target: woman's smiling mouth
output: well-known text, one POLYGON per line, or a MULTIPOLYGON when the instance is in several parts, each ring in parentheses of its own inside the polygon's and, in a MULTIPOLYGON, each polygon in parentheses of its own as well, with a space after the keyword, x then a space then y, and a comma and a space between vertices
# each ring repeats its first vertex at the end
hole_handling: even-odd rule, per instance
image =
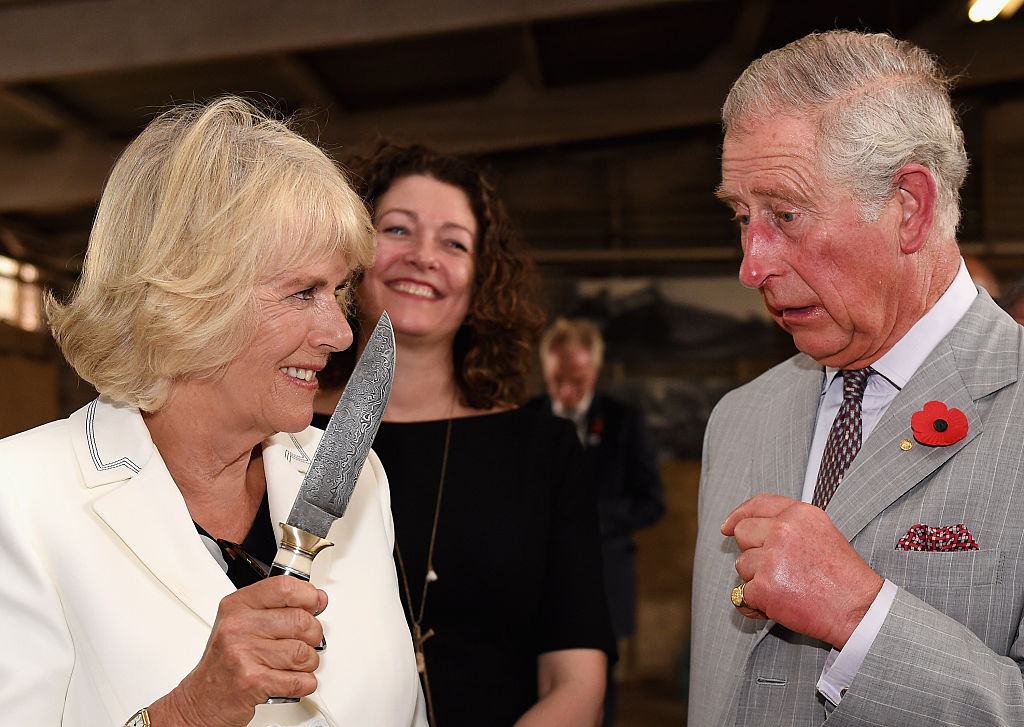
POLYGON ((290 377, 307 382, 311 382, 315 380, 316 376, 316 371, 312 369, 299 368, 290 366, 280 368, 280 371, 290 377))
POLYGON ((405 280, 399 280, 390 282, 386 284, 388 288, 397 292, 424 298, 432 299, 436 299, 440 297, 439 293, 431 286, 421 283, 405 280))

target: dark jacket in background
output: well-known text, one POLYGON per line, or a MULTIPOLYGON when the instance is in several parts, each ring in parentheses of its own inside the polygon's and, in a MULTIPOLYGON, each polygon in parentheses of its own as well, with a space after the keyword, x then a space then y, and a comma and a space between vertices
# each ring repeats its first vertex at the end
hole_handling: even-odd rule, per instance
MULTIPOLYGON (((587 413, 583 442, 587 457, 588 475, 597 493, 608 605, 616 638, 632 634, 635 626, 635 573, 633 532, 653 524, 662 516, 664 509, 662 484, 653 448, 642 410, 626 404, 596 391, 587 413)), ((552 412, 551 399, 545 395, 530 400, 528 406, 552 412)))

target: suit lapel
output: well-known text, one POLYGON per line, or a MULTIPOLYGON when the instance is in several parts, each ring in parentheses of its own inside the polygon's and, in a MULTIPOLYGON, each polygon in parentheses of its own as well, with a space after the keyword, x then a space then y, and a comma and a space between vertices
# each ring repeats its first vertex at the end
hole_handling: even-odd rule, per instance
POLYGON ((851 539, 880 513, 926 478, 983 432, 984 424, 975 402, 1015 381, 1017 368, 1017 326, 996 308, 991 299, 982 294, 947 338, 938 345, 894 400, 854 461, 827 509, 830 517, 846 538, 851 539), (965 438, 949 446, 930 447, 914 441, 911 425, 911 416, 930 400, 939 400, 951 408, 959 408, 968 418, 968 432, 965 438), (907 439, 913 444, 909 450, 901 449, 900 442, 907 439))
POLYGON ((585 449, 592 449, 600 446, 606 436, 609 436, 607 416, 602 396, 595 391, 585 416, 584 429, 582 442, 585 449))
MULTIPOLYGON (((751 486, 748 498, 761 493, 779 494, 800 500, 814 430, 816 413, 820 400, 824 371, 822 366, 804 355, 797 355, 786 364, 785 378, 769 391, 763 429, 766 445, 762 447, 753 447, 751 451, 762 452, 764 456, 751 460, 754 476, 744 478, 751 486)), ((746 658, 777 624, 773 619, 753 622, 753 634, 746 654, 746 658)), ((744 621, 745 626, 751 626, 750 621, 744 621)))
POLYGON ((821 392, 823 367, 806 356, 798 356, 792 360, 786 381, 781 382, 777 390, 770 392, 763 430, 768 445, 754 451, 765 452, 764 456, 754 465, 758 474, 751 480, 752 494, 774 493, 800 500, 821 392))

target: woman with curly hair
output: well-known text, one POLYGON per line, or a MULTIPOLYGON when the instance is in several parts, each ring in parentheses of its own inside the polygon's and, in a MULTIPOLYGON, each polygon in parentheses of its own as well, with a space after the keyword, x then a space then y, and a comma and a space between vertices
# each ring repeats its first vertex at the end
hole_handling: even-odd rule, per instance
MULTIPOLYGON (((369 155, 350 162, 358 191, 371 208, 378 245, 377 261, 364 273, 355 290, 357 326, 365 334, 385 309, 393 321, 398 349, 395 379, 389 405, 374 444, 390 479, 399 581, 434 727, 466 725, 596 725, 600 718, 607 659, 615 651, 602 586, 595 500, 582 477, 582 451, 570 423, 521 407, 533 344, 543 317, 530 298, 536 275, 490 182, 471 163, 423 148, 383 142, 369 155)), ((330 413, 340 390, 317 401, 316 409, 330 413)))

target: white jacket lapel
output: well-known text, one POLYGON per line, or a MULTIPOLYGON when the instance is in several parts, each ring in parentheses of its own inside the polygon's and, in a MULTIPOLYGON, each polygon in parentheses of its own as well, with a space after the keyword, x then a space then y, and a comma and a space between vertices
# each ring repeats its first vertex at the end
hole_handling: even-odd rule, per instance
POLYGON ((70 417, 73 446, 87 487, 95 487, 129 479, 138 473, 156 451, 142 417, 136 408, 113 403, 105 397, 100 397, 74 413, 70 417))
POLYGON ((160 457, 157 453, 137 476, 94 501, 94 510, 123 541, 149 571, 185 605, 212 627, 220 600, 234 590, 232 583, 204 545, 196 531, 184 502, 160 457))
POLYGON ((294 434, 282 433, 277 434, 265 441, 263 448, 264 467, 268 489, 268 502, 275 535, 280 543, 280 534, 278 523, 285 522, 291 510, 303 478, 312 460, 319 438, 320 430, 308 427, 305 431, 294 434))
POLYGON ((207 551, 197 534, 183 499, 153 443, 137 409, 114 404, 104 397, 72 415, 74 445, 86 486, 106 490, 93 503, 94 510, 149 571, 184 604, 212 626, 220 599, 234 589, 231 582, 207 551))

